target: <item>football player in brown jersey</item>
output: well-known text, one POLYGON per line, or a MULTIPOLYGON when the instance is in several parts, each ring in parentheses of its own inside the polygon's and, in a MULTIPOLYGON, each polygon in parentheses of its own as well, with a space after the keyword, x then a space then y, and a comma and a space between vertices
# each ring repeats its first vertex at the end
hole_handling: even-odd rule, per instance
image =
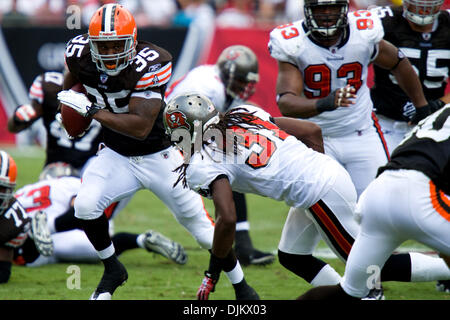
POLYGON ((30 235, 33 239, 39 253, 47 256, 52 254, 53 250, 53 243, 51 240, 49 231, 46 222, 46 215, 42 213, 37 214, 33 219, 27 214, 25 209, 21 205, 14 197, 13 193, 16 185, 17 167, 13 158, 5 150, 0 150, 0 283, 4 283, 8 282, 11 272, 11 267, 14 255, 14 249, 22 246, 30 235))
MULTIPOLYGON (((63 89, 58 95, 60 102, 71 107, 84 116, 91 116, 102 124, 104 135, 104 146, 85 171, 80 191, 75 201, 75 215, 105 266, 103 276, 91 299, 110 299, 116 288, 127 280, 128 276, 126 269, 118 259, 108 231, 108 220, 102 211, 111 203, 131 195, 142 189, 148 189, 160 198, 174 214, 177 221, 188 230, 203 248, 211 250, 215 225, 204 207, 202 199, 199 195, 180 186, 173 188, 178 176, 173 170, 183 163, 183 156, 170 143, 169 137, 165 133, 162 121, 165 88, 171 76, 172 57, 166 50, 149 42, 137 41, 137 30, 135 20, 129 11, 122 6, 112 3, 100 7, 94 14, 89 25, 89 34, 79 35, 68 42, 65 54, 66 61, 69 71, 65 76, 63 89), (67 89, 81 81, 87 92, 87 96, 67 89)), ((217 260, 234 287, 237 299, 258 299, 258 295, 245 281, 241 267, 233 251, 224 259, 217 260)))

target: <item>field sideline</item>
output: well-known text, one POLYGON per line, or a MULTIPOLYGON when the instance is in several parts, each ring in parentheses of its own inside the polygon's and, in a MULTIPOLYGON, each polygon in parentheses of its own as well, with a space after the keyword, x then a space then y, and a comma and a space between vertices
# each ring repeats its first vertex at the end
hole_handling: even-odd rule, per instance
MULTIPOLYGON (((183 266, 177 265, 156 254, 152 254, 140 249, 125 252, 120 258, 127 268, 129 275, 129 281, 117 290, 114 296, 115 300, 193 300, 203 277, 203 273, 209 262, 208 252, 201 249, 187 231, 179 225, 161 201, 148 191, 139 191, 129 204, 118 216, 115 221, 115 232, 122 231, 140 233, 148 229, 154 229, 183 244, 189 256, 189 262, 183 266)), ((62 263, 34 268, 14 266, 9 283, 0 285, 0 300, 86 300, 94 290, 103 272, 102 264, 84 264, 62 263), (79 283, 72 281, 73 270, 79 270, 79 283)), ((276 253, 279 238, 288 209, 285 204, 253 195, 247 195, 252 238, 255 246, 259 249, 276 253)), ((273 264, 265 267, 252 266, 244 268, 247 282, 253 286, 263 300, 292 300, 310 288, 309 284, 285 269, 277 261, 273 264)), ((435 282, 421 283, 403 283, 389 282, 384 284, 386 300, 450 300, 450 295, 435 291, 435 282)), ((36 180, 42 167, 44 153, 38 148, 25 149, 5 148, 15 158, 18 168, 17 188, 36 180)), ((223 273, 215 291, 210 297, 213 300, 234 300, 234 291, 223 273)), ((344 264, 338 260, 334 256, 324 244, 320 243, 316 253, 333 266, 342 276, 344 269, 344 264)), ((414 242, 407 242, 398 250, 413 249, 427 252, 431 250, 414 242)), ((211 201, 205 199, 205 206, 214 217, 211 201)))

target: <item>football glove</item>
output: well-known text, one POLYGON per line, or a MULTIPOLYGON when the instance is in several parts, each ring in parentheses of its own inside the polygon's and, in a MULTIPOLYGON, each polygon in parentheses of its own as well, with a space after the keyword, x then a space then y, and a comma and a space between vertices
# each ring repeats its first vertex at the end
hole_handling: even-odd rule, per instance
POLYGON ((428 104, 422 107, 416 108, 416 111, 414 115, 410 120, 411 124, 416 124, 426 117, 431 114, 430 105, 428 104))
POLYGON ((22 124, 30 122, 37 119, 37 115, 35 109, 29 104, 24 104, 17 107, 14 113, 14 122, 18 124, 22 124))
POLYGON ((202 283, 197 292, 197 299, 200 300, 208 300, 209 296, 210 293, 215 291, 215 286, 219 279, 220 273, 218 274, 214 274, 210 273, 207 271, 205 271, 205 276, 202 281, 202 283))
POLYGON ((437 99, 435 100, 429 101, 429 105, 431 110, 431 113, 433 113, 438 110, 442 108, 445 104, 446 103, 439 99, 437 99))
POLYGON ((94 104, 89 100, 85 94, 81 93, 71 90, 65 90, 60 92, 59 92, 57 96, 59 101, 64 104, 78 112, 81 115, 85 117, 91 116, 102 108, 94 104))

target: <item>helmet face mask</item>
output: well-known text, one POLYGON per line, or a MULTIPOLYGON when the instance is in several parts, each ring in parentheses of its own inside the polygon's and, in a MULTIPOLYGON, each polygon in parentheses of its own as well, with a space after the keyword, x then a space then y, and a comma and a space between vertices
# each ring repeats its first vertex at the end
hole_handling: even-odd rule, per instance
POLYGON ((14 198, 13 192, 16 185, 17 167, 14 160, 6 151, 0 150, 0 215, 9 207, 10 200, 14 198))
POLYGON ((221 79, 225 86, 226 94, 234 99, 238 98, 244 101, 248 100, 255 92, 255 86, 259 80, 258 61, 257 57, 251 49, 245 46, 238 45, 228 47, 222 51, 216 63, 216 65, 219 69, 221 79))
POLYGON ((107 4, 98 9, 92 18, 89 27, 89 41, 92 60, 96 65, 98 70, 112 76, 119 74, 124 69, 125 69, 136 55, 137 33, 137 29, 135 21, 131 13, 122 6, 115 4, 107 4))
POLYGON ((348 25, 347 12, 348 14, 348 0, 305 0, 304 9, 305 23, 313 38, 320 42, 337 40, 341 33, 348 25))
POLYGON ((198 142, 197 140, 202 138, 203 133, 211 124, 219 122, 219 113, 215 108, 210 99, 203 95, 196 93, 189 93, 187 94, 180 94, 169 101, 166 106, 163 115, 163 121, 166 132, 180 149, 189 154, 193 145, 198 142))
POLYGON ((445 0, 403 0, 403 11, 407 19, 413 23, 421 26, 426 25, 432 24, 435 20, 439 14, 440 8, 445 0))

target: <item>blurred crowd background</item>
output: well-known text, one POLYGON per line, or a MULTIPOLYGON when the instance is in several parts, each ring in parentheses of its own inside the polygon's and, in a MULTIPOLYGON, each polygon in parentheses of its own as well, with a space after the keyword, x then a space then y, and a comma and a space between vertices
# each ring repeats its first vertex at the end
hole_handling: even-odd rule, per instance
MULTIPOLYGON (((259 27, 267 27, 297 20, 302 18, 303 13, 301 9, 303 0, 0 0, 0 20, 3 25, 64 25, 70 6, 75 5, 80 9, 83 26, 87 26, 92 15, 97 8, 106 3, 116 2, 125 5, 135 16, 137 24, 143 27, 150 26, 167 27, 180 26, 187 27, 194 19, 214 16, 217 27, 234 27, 238 28, 259 27)), ((402 0, 350 0, 352 9, 364 9, 372 5, 401 5, 402 0)), ((450 0, 446 0, 443 9, 449 8, 450 0)))

